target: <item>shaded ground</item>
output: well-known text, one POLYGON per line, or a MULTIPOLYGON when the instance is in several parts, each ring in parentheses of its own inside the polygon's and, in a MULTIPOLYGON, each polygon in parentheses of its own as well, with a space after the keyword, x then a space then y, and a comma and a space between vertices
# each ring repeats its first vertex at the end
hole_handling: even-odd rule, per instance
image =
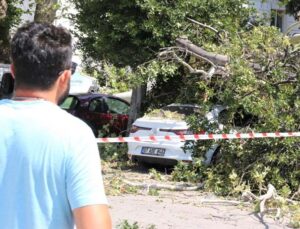
POLYGON ((122 186, 121 181, 124 179, 135 182, 146 183, 173 183, 168 180, 168 174, 162 176, 162 181, 153 180, 149 175, 144 168, 135 168, 130 170, 114 171, 115 170, 106 171, 104 176, 106 187, 111 184, 108 197, 110 204, 110 208, 113 220, 113 224, 114 228, 121 228, 119 225, 126 220, 132 225, 135 221, 140 228, 170 228, 175 229, 188 228, 190 229, 207 228, 211 229, 216 228, 228 229, 233 228, 258 228, 267 229, 288 228, 284 224, 267 217, 262 221, 258 215, 253 211, 254 207, 247 205, 236 205, 220 203, 206 203, 206 201, 221 200, 212 194, 199 191, 173 191, 137 189, 132 188, 128 190, 125 186, 122 186))

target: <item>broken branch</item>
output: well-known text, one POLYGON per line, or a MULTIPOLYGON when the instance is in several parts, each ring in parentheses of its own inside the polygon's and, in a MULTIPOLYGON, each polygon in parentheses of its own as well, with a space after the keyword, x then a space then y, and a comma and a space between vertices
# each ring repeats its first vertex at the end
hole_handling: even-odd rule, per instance
POLYGON ((205 76, 209 74, 207 72, 203 70, 199 70, 195 69, 190 65, 182 59, 179 57, 174 53, 173 54, 176 60, 188 69, 191 74, 203 74, 205 76))
POLYGON ((199 201, 201 202, 199 203, 204 204, 219 204, 232 205, 236 205, 234 206, 238 205, 245 204, 245 202, 230 200, 219 200, 203 199, 199 201))
POLYGON ((204 187, 203 183, 200 183, 195 186, 190 186, 186 184, 171 185, 165 184, 153 184, 137 183, 126 180, 123 180, 123 182, 127 185, 139 188, 148 189, 164 189, 174 191, 195 191, 200 189, 204 187))
POLYGON ((177 46, 178 46, 185 49, 186 50, 192 55, 196 56, 194 57, 199 57, 207 59, 215 65, 225 66, 229 61, 229 57, 228 57, 224 55, 208 52, 200 47, 193 44, 192 42, 185 38, 177 38, 176 41, 177 46))
POLYGON ((193 19, 189 18, 186 18, 193 23, 201 26, 205 28, 209 29, 218 34, 220 32, 218 30, 210 26, 199 22, 193 19))
POLYGON ((260 214, 262 219, 263 217, 263 216, 266 210, 265 209, 265 205, 266 201, 272 198, 273 197, 275 198, 277 195, 275 187, 273 185, 269 184, 268 186, 268 190, 267 193, 259 197, 260 203, 260 214))

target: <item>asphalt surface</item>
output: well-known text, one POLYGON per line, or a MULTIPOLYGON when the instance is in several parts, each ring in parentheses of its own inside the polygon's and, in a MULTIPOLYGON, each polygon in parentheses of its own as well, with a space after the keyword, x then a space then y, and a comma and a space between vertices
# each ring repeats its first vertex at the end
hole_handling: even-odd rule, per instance
POLYGON ((140 228, 163 229, 180 229, 184 228, 193 229, 200 229, 198 228, 209 229, 219 228, 226 229, 240 228, 251 229, 269 229, 289 228, 267 216, 262 220, 251 208, 220 204, 201 204, 201 200, 203 196, 196 193, 171 192, 166 192, 158 196, 142 195, 135 195, 109 196, 110 208, 114 228, 120 228, 120 224, 126 220, 132 225, 136 221, 140 228))

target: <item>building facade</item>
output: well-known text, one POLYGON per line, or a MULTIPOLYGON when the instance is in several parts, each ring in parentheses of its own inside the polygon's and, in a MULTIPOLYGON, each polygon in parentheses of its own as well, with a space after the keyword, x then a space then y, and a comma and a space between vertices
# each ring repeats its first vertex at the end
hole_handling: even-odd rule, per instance
MULTIPOLYGON (((285 12, 285 7, 279 4, 281 0, 264 0, 266 1, 258 0, 249 0, 253 5, 253 7, 257 9, 258 13, 261 17, 265 18, 267 24, 275 26, 279 28, 283 33, 287 32, 289 27, 296 22, 293 16, 289 15, 285 12)), ((63 10, 57 12, 59 16, 55 23, 57 25, 63 25, 67 27, 72 29, 72 23, 65 16, 65 14, 72 12, 72 13, 77 12, 67 0, 59 0, 59 4, 61 4, 63 10)), ((35 4, 35 0, 23 0, 22 6, 21 6, 24 10, 28 10, 28 13, 25 13, 22 17, 22 22, 29 21, 33 21, 34 15, 35 4)), ((294 28, 290 31, 289 35, 299 34, 300 30, 299 26, 294 28)))
MULTIPOLYGON (((256 8, 258 12, 261 17, 264 17, 267 22, 267 24, 278 27, 283 33, 285 33, 289 30, 290 26, 297 22, 296 21, 293 16, 290 15, 286 13, 285 8, 284 6, 280 5, 280 0, 264 0, 266 1, 258 0, 250 0, 253 4, 254 8, 256 8)), ((292 28, 288 35, 292 36, 300 33, 300 27, 299 25, 297 26, 292 28)))

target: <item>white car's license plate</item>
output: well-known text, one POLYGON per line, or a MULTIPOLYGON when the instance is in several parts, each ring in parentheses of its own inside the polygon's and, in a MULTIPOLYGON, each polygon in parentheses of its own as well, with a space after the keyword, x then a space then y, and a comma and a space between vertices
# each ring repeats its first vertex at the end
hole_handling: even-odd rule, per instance
POLYGON ((160 156, 164 156, 165 154, 165 149, 161 148, 144 147, 143 148, 142 146, 141 153, 142 154, 153 155, 160 156))

